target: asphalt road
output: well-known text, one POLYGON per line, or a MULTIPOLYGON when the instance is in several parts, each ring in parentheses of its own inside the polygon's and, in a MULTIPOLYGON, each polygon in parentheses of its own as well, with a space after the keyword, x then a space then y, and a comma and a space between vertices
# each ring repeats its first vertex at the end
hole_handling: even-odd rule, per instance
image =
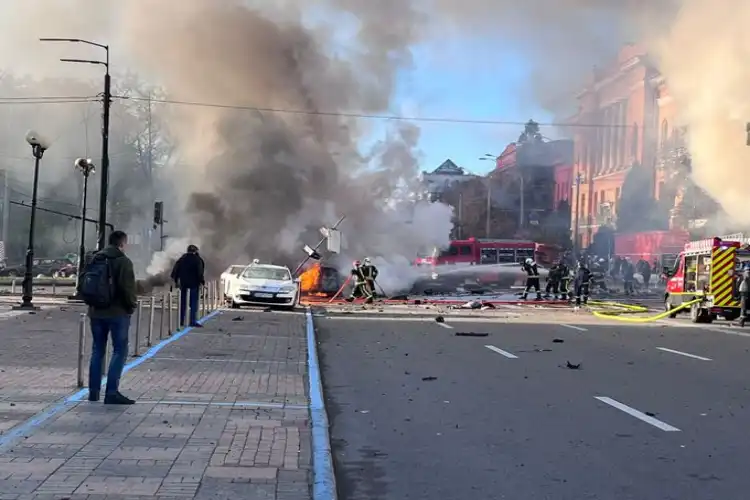
POLYGON ((316 318, 340 500, 403 499, 622 500, 742 500, 750 497, 750 476, 745 469, 750 457, 750 330, 705 327, 679 322, 638 325, 606 325, 593 322, 530 324, 449 319, 444 327, 429 318, 343 318, 316 318), (456 332, 489 333, 487 337, 459 337, 456 332), (581 364, 579 369, 569 369, 566 363, 581 364))

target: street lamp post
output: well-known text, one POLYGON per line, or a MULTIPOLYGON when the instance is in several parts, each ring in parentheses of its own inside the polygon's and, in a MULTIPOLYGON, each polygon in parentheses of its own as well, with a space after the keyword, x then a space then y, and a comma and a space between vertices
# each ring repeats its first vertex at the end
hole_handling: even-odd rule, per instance
POLYGON ((49 148, 49 143, 35 132, 29 131, 26 136, 26 140, 32 148, 32 153, 35 159, 35 164, 33 178, 33 183, 29 229, 28 244, 25 259, 25 270, 23 282, 23 290, 22 303, 14 308, 16 310, 35 310, 38 308, 32 304, 33 296, 33 272, 34 250, 34 236, 38 196, 38 182, 40 163, 45 151, 49 148))
MULTIPOLYGON (((525 222, 525 189, 523 172, 519 166, 518 175, 520 186, 519 221, 519 229, 523 229, 525 222)), ((486 230, 489 238, 490 217, 491 199, 491 191, 489 188, 489 181, 488 183, 487 206, 487 213, 486 230)), ((479 160, 486 161, 493 161, 497 162, 498 156, 486 154, 484 156, 479 158, 479 160)))
POLYGON ((79 158, 74 163, 74 168, 82 173, 83 179, 81 207, 81 221, 80 238, 78 256, 76 284, 76 295, 69 297, 72 300, 81 300, 80 288, 81 278, 83 274, 85 265, 85 245, 86 225, 87 197, 89 176, 95 172, 95 166, 90 159, 79 158))
POLYGON ((78 38, 39 38, 43 42, 57 42, 80 43, 97 47, 103 49, 106 54, 105 61, 95 60, 73 59, 63 58, 59 60, 64 62, 92 64, 105 66, 103 101, 102 136, 101 177, 99 205, 98 246, 99 251, 104 248, 106 240, 107 203, 109 182, 109 131, 111 96, 110 59, 109 46, 78 38))
POLYGON ((575 179, 576 187, 576 195, 575 216, 573 242, 573 255, 575 262, 578 262, 579 244, 579 232, 580 210, 580 188, 582 181, 582 175, 578 172, 575 179))

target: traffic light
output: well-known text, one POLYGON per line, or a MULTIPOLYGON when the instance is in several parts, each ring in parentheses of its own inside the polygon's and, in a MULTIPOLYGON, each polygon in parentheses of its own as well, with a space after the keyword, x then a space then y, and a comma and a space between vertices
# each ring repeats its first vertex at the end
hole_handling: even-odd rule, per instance
POLYGON ((154 228, 164 223, 163 222, 163 202, 157 201, 154 205, 154 219, 153 217, 154 228))

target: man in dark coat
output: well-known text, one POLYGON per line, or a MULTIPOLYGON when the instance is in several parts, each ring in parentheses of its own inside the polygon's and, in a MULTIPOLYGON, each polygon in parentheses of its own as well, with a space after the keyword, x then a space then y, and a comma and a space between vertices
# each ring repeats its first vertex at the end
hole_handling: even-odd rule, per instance
POLYGON ((199 304, 199 297, 200 289, 205 283, 204 273, 205 269, 205 264, 198 252, 198 248, 194 245, 188 245, 186 253, 181 256, 175 264, 171 273, 171 277, 175 284, 181 291, 180 302, 180 326, 185 325, 185 319, 189 296, 190 320, 190 326, 195 327, 201 327, 197 319, 199 304))

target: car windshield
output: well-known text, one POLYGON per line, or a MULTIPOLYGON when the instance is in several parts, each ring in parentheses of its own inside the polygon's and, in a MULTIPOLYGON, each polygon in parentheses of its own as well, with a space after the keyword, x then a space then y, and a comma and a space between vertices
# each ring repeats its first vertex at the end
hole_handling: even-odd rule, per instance
POLYGON ((291 277, 289 272, 287 269, 279 268, 259 267, 255 266, 249 266, 244 272, 242 278, 253 279, 279 280, 282 281, 291 281, 291 277))

